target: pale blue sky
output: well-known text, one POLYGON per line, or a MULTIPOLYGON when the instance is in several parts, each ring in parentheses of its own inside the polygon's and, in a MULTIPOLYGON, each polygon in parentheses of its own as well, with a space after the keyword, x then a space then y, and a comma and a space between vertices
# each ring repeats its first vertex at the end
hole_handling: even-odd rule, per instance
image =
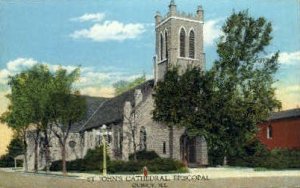
MULTIPOLYGON (((5 85, 7 75, 14 74, 25 68, 37 63, 45 63, 55 70, 56 65, 69 66, 71 70, 73 66, 82 65, 82 80, 78 85, 84 94, 108 96, 112 93, 111 84, 121 79, 131 79, 145 72, 149 78, 152 74, 152 59, 154 55, 154 16, 157 9, 164 15, 168 9, 169 0, 80 0, 75 1, 57 0, 33 0, 29 1, 21 0, 6 1, 2 0, 0 4, 0 84, 2 91, 7 89, 5 85)), ((233 10, 238 11, 248 9, 250 14, 255 17, 263 16, 273 24, 273 40, 267 51, 267 55, 280 49, 281 55, 280 61, 281 66, 276 77, 280 80, 277 84, 278 89, 278 97, 283 100, 287 108, 294 107, 300 103, 300 0, 220 0, 216 1, 206 0, 175 0, 178 10, 194 14, 199 4, 203 5, 205 16, 205 42, 204 46, 206 55, 207 68, 208 70, 216 57, 215 48, 215 41, 220 32, 220 28, 226 18, 231 14, 233 10)))

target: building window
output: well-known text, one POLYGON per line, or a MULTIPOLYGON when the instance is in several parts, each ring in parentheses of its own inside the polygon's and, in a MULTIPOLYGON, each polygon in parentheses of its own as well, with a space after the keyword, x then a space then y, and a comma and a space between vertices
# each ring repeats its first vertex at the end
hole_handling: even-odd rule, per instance
POLYGON ((267 139, 272 139, 272 127, 270 124, 267 128, 267 139))
POLYGON ((69 141, 69 147, 73 149, 75 148, 76 144, 76 142, 72 140, 73 141, 69 141))
POLYGON ((140 132, 140 150, 146 150, 147 148, 147 138, 146 129, 143 127, 141 127, 140 132))
POLYGON ((115 130, 114 137, 114 142, 115 148, 119 151, 121 151, 122 143, 122 133, 120 128, 118 128, 115 130))
POLYGON ((165 32, 165 54, 166 60, 168 57, 168 41, 167 32, 165 32))
POLYGON ((122 155, 122 142, 123 138, 122 133, 122 129, 119 127, 117 127, 114 131, 113 137, 114 143, 114 155, 117 157, 121 157, 122 155))
POLYGON ((163 142, 163 154, 166 154, 166 142, 163 142))
POLYGON ((195 37, 194 32, 195 31, 191 30, 189 36, 189 58, 195 58, 195 37))
POLYGON ((112 141, 112 136, 111 135, 107 135, 106 138, 108 140, 106 140, 109 145, 112 141))
POLYGON ((182 28, 180 32, 180 57, 185 57, 185 37, 186 33, 185 35, 185 30, 182 28))
POLYGON ((161 33, 160 38, 160 59, 163 60, 163 36, 161 33))

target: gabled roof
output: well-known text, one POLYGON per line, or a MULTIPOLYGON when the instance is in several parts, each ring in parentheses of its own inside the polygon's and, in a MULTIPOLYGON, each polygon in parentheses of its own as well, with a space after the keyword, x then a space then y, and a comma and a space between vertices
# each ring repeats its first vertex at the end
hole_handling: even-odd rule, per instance
POLYGON ((272 113, 269 119, 269 120, 273 120, 286 119, 291 118, 300 117, 300 108, 295 108, 297 109, 293 109, 281 111, 272 113))
POLYGON ((93 114, 97 109, 99 105, 101 105, 103 102, 108 100, 108 98, 99 97, 83 96, 86 100, 87 106, 87 112, 84 118, 80 121, 76 123, 71 126, 71 132, 79 132, 79 131, 82 127, 82 126, 93 114))
POLYGON ((103 126, 101 125, 106 124, 117 123, 123 121, 123 115, 124 105, 126 101, 130 101, 133 106, 134 104, 134 93, 136 89, 141 89, 141 91, 143 95, 143 101, 151 92, 154 84, 154 80, 149 80, 134 88, 115 97, 105 101, 99 105, 97 109, 91 117, 85 122, 80 130, 81 131, 87 130, 98 127, 103 126))

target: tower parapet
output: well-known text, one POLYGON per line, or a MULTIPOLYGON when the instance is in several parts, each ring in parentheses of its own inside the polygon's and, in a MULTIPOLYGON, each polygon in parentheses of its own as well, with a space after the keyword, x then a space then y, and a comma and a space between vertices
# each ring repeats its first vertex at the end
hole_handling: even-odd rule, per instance
POLYGON ((189 13, 177 11, 177 6, 173 0, 172 0, 169 5, 169 9, 168 13, 164 16, 161 16, 160 12, 158 10, 155 17, 156 21, 156 25, 157 25, 163 22, 172 17, 178 17, 187 19, 192 20, 203 22, 203 9, 201 5, 199 5, 195 13, 189 13))

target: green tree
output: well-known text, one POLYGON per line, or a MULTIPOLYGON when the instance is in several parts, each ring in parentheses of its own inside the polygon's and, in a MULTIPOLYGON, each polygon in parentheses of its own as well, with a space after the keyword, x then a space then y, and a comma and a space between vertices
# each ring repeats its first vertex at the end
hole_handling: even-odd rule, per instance
POLYGON ((24 97, 23 92, 26 76, 25 74, 21 74, 19 75, 14 77, 10 77, 10 82, 8 83, 12 86, 11 89, 11 93, 6 96, 9 100, 10 104, 7 111, 6 112, 2 114, 0 118, 1 122, 5 123, 14 131, 16 136, 23 141, 24 151, 24 168, 26 172, 28 170, 27 159, 27 149, 26 132, 31 120, 31 113, 28 98, 24 97))
POLYGON ((51 94, 52 74, 46 65, 38 64, 29 69, 22 72, 12 77, 9 83, 12 89, 14 88, 21 76, 21 81, 22 85, 21 89, 17 91, 21 97, 26 103, 27 109, 15 109, 24 114, 24 110, 28 110, 29 115, 26 117, 28 118, 26 121, 35 126, 35 134, 30 134, 34 139, 35 143, 34 147, 34 169, 36 173, 38 170, 38 150, 41 133, 43 133, 44 138, 41 147, 45 153, 47 171, 49 166, 50 160, 49 137, 49 128, 48 130, 50 116, 49 109, 49 103, 51 102, 50 95, 51 94), (14 81, 17 80, 17 82, 14 81))
POLYGON ((281 107, 281 103, 275 97, 275 89, 272 84, 275 82, 274 75, 278 69, 278 52, 268 58, 264 49, 270 44, 272 38, 271 34, 272 28, 271 23, 266 21, 264 17, 254 18, 249 15, 247 10, 242 12, 234 13, 228 18, 225 24, 222 28, 223 34, 217 45, 217 50, 219 57, 211 71, 214 75, 215 95, 218 100, 215 100, 215 106, 218 106, 218 114, 214 125, 223 128, 219 140, 222 140, 219 145, 223 150, 225 156, 238 151, 246 143, 251 139, 256 138, 257 124, 267 119, 272 111, 281 107))
MULTIPOLYGON (((23 138, 25 147, 27 147, 26 138, 26 131, 29 124, 35 125, 35 133, 31 134, 35 141, 34 164, 34 168, 37 173, 38 167, 38 142, 40 135, 41 131, 45 132, 45 136, 44 143, 46 151, 49 151, 48 144, 47 133, 46 129, 48 124, 49 114, 47 110, 47 103, 49 100, 48 89, 49 91, 49 83, 51 83, 51 73, 45 65, 37 65, 29 69, 24 71, 14 76, 9 77, 9 81, 8 84, 11 88, 11 93, 8 97, 10 101, 10 105, 8 111, 2 115, 2 120, 4 121, 11 127, 20 134, 23 138)), ((46 153, 46 158, 49 159, 49 152, 46 153)), ((25 161, 27 161, 27 155, 25 155, 25 161)))
POLYGON ((51 109, 50 113, 52 117, 51 116, 50 122, 56 125, 52 127, 52 131, 58 139, 61 147, 62 167, 62 171, 65 176, 67 172, 66 163, 66 146, 68 137, 71 129, 74 124, 79 122, 84 116, 86 112, 86 102, 85 98, 81 97, 79 91, 74 89, 72 86, 75 80, 79 78, 79 68, 68 74, 65 69, 60 69, 56 71, 52 87, 54 92, 51 95, 51 103, 49 104, 51 109))
POLYGON ((115 94, 116 96, 121 94, 141 84, 145 82, 146 81, 146 77, 147 76, 143 75, 139 77, 138 77, 132 81, 127 81, 121 80, 113 84, 113 86, 115 90, 115 94))
MULTIPOLYGON (((52 125, 55 121, 65 125, 62 129, 68 133, 71 126, 82 117, 83 110, 85 105, 78 91, 73 91, 72 84, 79 76, 79 67, 67 75, 67 71, 61 68, 54 73, 51 72, 46 65, 40 64, 9 78, 9 83, 12 91, 10 95, 8 96, 11 104, 8 111, 2 115, 2 120, 19 133, 24 131, 23 136, 25 142, 26 140, 26 132, 29 124, 34 126, 34 131, 30 130, 30 135, 34 140, 34 168, 37 173, 38 169, 38 152, 39 140, 43 141, 40 147, 45 154, 46 162, 46 168, 48 171, 50 160, 49 137, 50 132, 53 128, 52 125), (40 139, 42 133, 43 139, 40 139)), ((67 140, 68 134, 63 135, 63 140, 67 140)), ((65 150, 62 150, 65 156, 65 150)))

